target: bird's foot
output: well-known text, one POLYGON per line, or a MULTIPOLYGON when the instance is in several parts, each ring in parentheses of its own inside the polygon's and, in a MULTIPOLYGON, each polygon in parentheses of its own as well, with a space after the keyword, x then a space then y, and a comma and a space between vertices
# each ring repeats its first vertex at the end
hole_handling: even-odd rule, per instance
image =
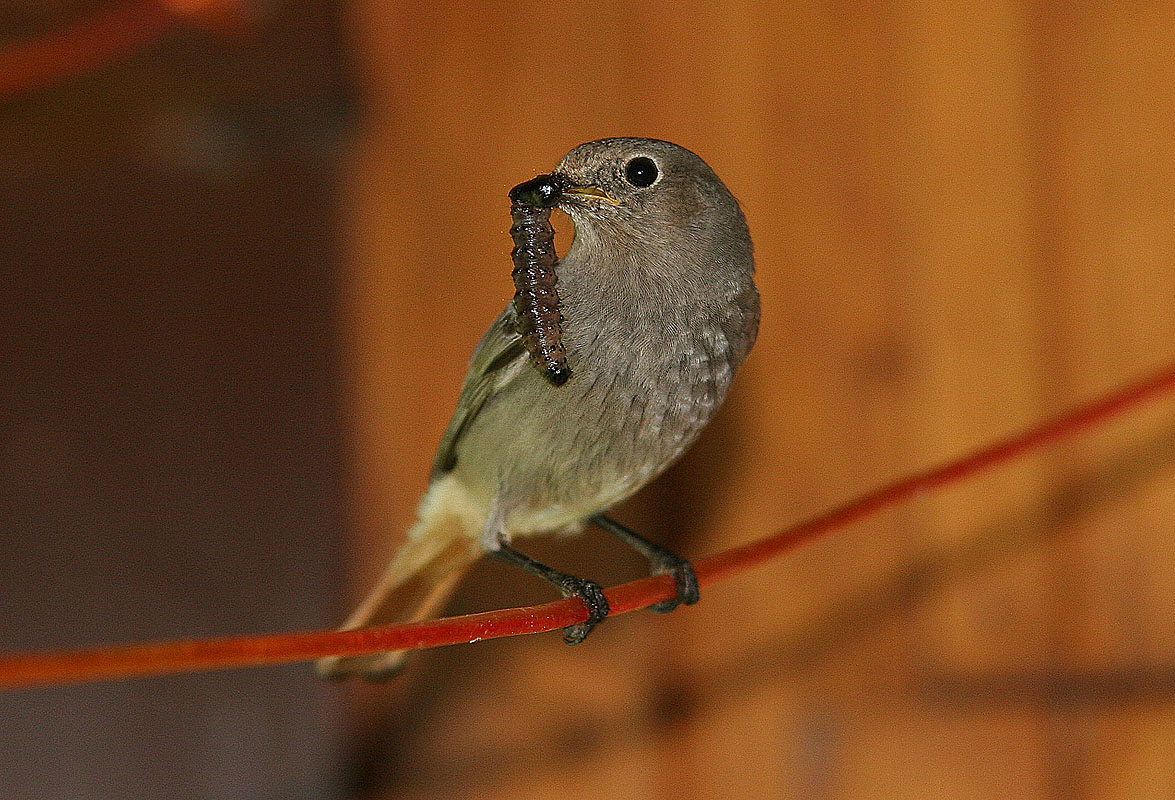
POLYGON ((600 585, 593 581, 568 575, 559 585, 564 597, 577 597, 587 608, 590 617, 584 622, 569 626, 564 629, 564 641, 571 646, 582 642, 595 626, 609 614, 609 604, 600 585))
POLYGON ((676 594, 674 598, 657 603, 649 608, 656 613, 669 613, 681 605, 691 605, 698 602, 700 595, 698 582, 694 569, 689 561, 668 551, 663 551, 652 558, 653 574, 667 574, 673 576, 676 587, 676 594))
POLYGON ((644 538, 628 528, 602 514, 593 516, 590 520, 595 525, 619 538, 642 554, 649 560, 652 574, 667 574, 673 576, 676 587, 676 594, 674 598, 654 604, 651 608, 655 613, 667 613, 675 609, 680 605, 691 605, 699 601, 699 588, 696 575, 689 561, 658 545, 644 538))

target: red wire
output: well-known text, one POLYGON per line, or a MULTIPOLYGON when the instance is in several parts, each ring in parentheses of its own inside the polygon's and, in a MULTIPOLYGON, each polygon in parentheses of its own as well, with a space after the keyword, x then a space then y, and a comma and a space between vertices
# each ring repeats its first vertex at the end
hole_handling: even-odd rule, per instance
MULTIPOLYGON (((334 655, 355 655, 374 652, 432 647, 555 630, 587 619, 586 609, 577 599, 566 599, 538 606, 509 609, 415 623, 344 632, 323 631, 170 642, 70 651, 11 655, 0 659, 0 690, 182 672, 289 663, 334 655)), ((1175 362, 1150 377, 1059 418, 996 443, 950 463, 908 477, 846 503, 764 539, 711 556, 694 564, 701 587, 709 586, 772 559, 812 539, 893 506, 920 493, 969 477, 1100 423, 1175 389, 1175 362)), ((675 589, 667 576, 653 576, 614 587, 606 591, 613 615, 640 609, 671 597, 675 589)))
POLYGON ((0 99, 38 89, 139 50, 157 39, 180 20, 158 0, 128 0, 66 27, 16 44, 8 45, 0 51, 0 99))

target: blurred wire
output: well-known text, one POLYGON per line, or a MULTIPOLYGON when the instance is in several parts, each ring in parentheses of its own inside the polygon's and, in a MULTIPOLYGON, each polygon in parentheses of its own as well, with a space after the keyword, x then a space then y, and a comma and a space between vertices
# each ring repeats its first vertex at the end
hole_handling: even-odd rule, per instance
POLYGON ((41 89, 73 76, 130 56, 158 41, 170 30, 187 21, 222 29, 233 27, 238 19, 239 3, 226 0, 127 0, 103 9, 66 27, 48 32, 21 42, 8 44, 0 50, 0 100, 41 89))
MULTIPOLYGON (((0 659, 0 689, 8 689, 195 671, 287 663, 335 655, 350 655, 441 646, 554 630, 586 620, 587 610, 578 599, 567 599, 539 606, 509 609, 416 623, 342 632, 314 632, 186 641, 37 654, 12 655, 0 659)), ((1171 363, 1146 379, 1046 423, 1003 440, 950 463, 908 477, 790 527, 773 536, 711 556, 694 564, 700 585, 706 587, 768 561, 816 537, 844 527, 922 493, 967 478, 1089 428, 1175 390, 1175 363, 1171 363)), ((676 592, 672 579, 661 574, 614 587, 606 592, 612 615, 627 613, 670 598, 676 592)))

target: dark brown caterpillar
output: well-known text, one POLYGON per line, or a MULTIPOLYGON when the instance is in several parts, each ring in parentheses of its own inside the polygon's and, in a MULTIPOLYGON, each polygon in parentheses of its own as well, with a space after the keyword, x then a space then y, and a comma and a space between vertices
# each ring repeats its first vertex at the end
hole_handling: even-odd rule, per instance
POLYGON ((558 279, 554 269, 557 259, 554 243, 554 230, 550 222, 551 209, 559 200, 562 189, 554 175, 541 175, 515 187, 510 193, 513 223, 511 233, 515 246, 512 252, 514 267, 512 274, 516 290, 513 301, 517 316, 519 332, 534 364, 554 386, 562 386, 571 375, 562 341, 562 319, 556 287, 558 279))

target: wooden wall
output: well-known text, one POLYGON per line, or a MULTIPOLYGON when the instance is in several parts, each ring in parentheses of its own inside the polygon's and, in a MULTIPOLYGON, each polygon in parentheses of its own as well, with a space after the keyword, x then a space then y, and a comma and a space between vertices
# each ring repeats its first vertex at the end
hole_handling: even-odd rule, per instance
MULTIPOLYGON (((910 470, 943 461, 1138 376, 1175 355, 1175 18, 1168 4, 926 3, 699 3, 647 0, 639 5, 450 3, 423 13, 417 3, 357 2, 349 16, 365 115, 345 188, 349 269, 344 290, 352 440, 353 594, 360 594, 409 521, 472 346, 510 294, 507 188, 553 166, 571 145, 610 134, 669 138, 703 155, 743 202, 756 244, 764 311, 760 340, 720 418, 689 457, 620 514, 648 533, 697 556, 761 536, 910 470)), ((353 691, 354 781, 362 797, 1144 798, 1175 793, 1175 407, 1170 402, 991 476, 913 503, 706 592, 700 605, 665 618, 643 613, 607 623, 580 648, 566 648, 555 634, 425 654, 402 685, 353 691)), ((542 556, 609 582, 640 574, 640 562, 596 536, 539 547, 542 556)), ((481 609, 550 597, 545 588, 488 564, 468 580, 454 609, 481 609)))
MULTIPOLYGON (((331 622, 339 583, 337 536, 342 525, 339 342, 335 313, 340 257, 336 237, 337 154, 346 120, 333 7, 323 1, 278 7, 232 42, 190 29, 174 30, 157 44, 123 55, 122 31, 100 30, 84 43, 107 56, 34 92, 0 96, 0 646, 3 652, 323 627, 331 622)), ((9 800, 218 800, 225 798, 331 799, 343 796, 337 771, 338 712, 330 689, 300 665, 274 669, 199 674, 0 693, 0 797, 9 800)), ((109 0, 57 0, 0 7, 0 60, 23 43, 118 9, 109 0)), ((43 64, 56 64, 61 52, 47 52, 43 64)))

